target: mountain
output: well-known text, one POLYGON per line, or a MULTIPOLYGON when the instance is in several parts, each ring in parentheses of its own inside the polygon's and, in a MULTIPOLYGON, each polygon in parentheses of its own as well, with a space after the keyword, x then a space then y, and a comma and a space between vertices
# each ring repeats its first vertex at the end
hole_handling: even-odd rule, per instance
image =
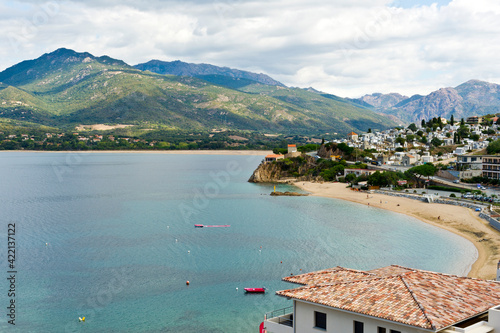
POLYGON ((157 60, 152 60, 148 62, 136 65, 134 67, 143 71, 150 71, 159 74, 167 74, 179 76, 187 76, 200 78, 210 82, 225 86, 224 78, 228 78, 239 79, 248 84, 253 83, 260 83, 275 86, 284 86, 283 84, 264 74, 258 74, 246 71, 239 70, 226 67, 220 67, 208 64, 198 64, 186 63, 178 60, 176 61, 168 62, 157 60))
POLYGON ((404 96, 398 93, 383 94, 379 93, 375 93, 370 95, 366 95, 358 99, 352 100, 364 105, 369 105, 376 108, 390 108, 404 100, 409 98, 406 96, 404 96))
POLYGON ((71 128, 79 124, 139 124, 148 127, 188 131, 208 131, 214 128, 220 128, 289 134, 311 134, 334 133, 345 134, 351 131, 364 131, 368 129, 383 129, 391 127, 394 123, 368 109, 354 106, 348 101, 339 97, 327 97, 301 89, 260 83, 250 79, 212 74, 208 74, 213 81, 222 80, 224 85, 214 83, 195 77, 157 74, 137 69, 122 61, 105 56, 97 57, 85 52, 81 53, 66 49, 59 49, 33 60, 24 61, 0 73, 0 117, 28 121, 44 125, 71 128))
MULTIPOLYGON (((373 110, 387 115, 391 115, 408 123, 415 122, 419 122, 423 119, 428 120, 435 117, 443 117, 449 119, 453 113, 455 119, 465 118, 476 115, 496 114, 500 112, 500 85, 477 80, 470 80, 454 88, 450 87, 446 88, 442 88, 425 96, 417 95, 404 99, 393 105, 375 102, 371 105, 373 110)), ((367 102, 366 96, 361 98, 367 102)))

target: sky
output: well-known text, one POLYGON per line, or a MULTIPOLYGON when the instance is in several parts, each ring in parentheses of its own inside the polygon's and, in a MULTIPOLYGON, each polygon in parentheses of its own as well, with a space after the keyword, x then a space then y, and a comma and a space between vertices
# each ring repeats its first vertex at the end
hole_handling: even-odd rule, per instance
POLYGON ((500 84, 500 0, 241 0, 53 0, 45 2, 38 0, 0 0, 0 71, 25 60, 33 59, 62 47, 99 56, 107 55, 133 65, 155 59, 166 61, 178 60, 196 63, 206 63, 267 74, 289 86, 305 88, 310 87, 343 97, 359 97, 365 94, 398 92, 404 95, 427 94, 442 87, 454 87, 473 78, 500 84))

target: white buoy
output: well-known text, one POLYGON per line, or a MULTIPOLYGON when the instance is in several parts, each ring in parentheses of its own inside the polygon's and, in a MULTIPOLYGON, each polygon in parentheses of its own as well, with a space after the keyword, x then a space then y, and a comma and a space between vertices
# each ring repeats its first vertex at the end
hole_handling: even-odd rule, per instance
POLYGON ((175 239, 176 242, 178 242, 178 239, 175 239))
POLYGON ((238 291, 238 287, 236 287, 236 291, 238 291))
POLYGON ((190 251, 188 249, 188 254, 190 254, 190 251))

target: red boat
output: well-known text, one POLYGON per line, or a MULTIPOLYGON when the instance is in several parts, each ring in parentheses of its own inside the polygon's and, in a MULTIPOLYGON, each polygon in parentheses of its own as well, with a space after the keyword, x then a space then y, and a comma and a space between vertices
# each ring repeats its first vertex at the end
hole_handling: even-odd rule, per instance
POLYGON ((202 224, 195 224, 194 227, 197 228, 202 228, 205 226, 202 224))
POLYGON ((244 288, 245 292, 250 293, 265 293, 266 289, 267 288, 244 288))

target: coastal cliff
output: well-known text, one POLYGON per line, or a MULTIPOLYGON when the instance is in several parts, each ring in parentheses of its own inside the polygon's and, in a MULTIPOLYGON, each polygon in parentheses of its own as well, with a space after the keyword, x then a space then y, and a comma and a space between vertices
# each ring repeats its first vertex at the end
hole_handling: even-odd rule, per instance
POLYGON ((273 162, 261 163, 252 175, 248 181, 256 183, 270 183, 281 182, 290 180, 305 181, 322 181, 323 179, 316 170, 317 164, 315 158, 308 155, 303 154, 300 156, 291 158, 287 158, 273 162))

